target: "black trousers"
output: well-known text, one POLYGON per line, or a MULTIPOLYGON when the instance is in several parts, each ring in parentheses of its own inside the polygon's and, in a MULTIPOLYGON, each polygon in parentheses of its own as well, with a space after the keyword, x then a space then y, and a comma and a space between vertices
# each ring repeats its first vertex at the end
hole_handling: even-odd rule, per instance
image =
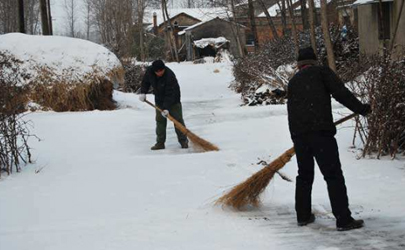
POLYGON ((349 207, 347 191, 339 157, 337 142, 333 135, 329 134, 315 133, 300 136, 293 139, 298 166, 298 175, 296 179, 296 184, 295 205, 298 221, 307 221, 311 214, 311 198, 312 186, 314 178, 314 159, 315 159, 326 182, 332 211, 336 219, 337 226, 341 226, 345 225, 353 220, 349 207))

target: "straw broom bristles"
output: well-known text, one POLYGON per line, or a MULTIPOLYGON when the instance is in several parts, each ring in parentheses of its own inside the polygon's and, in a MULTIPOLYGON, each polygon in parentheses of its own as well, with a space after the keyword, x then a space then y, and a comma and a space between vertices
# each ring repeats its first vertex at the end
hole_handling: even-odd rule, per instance
POLYGON ((223 196, 216 201, 216 204, 221 204, 232 207, 236 209, 241 210, 244 206, 249 205, 258 206, 260 202, 259 196, 265 189, 276 172, 280 169, 294 156, 295 152, 294 148, 291 148, 276 159, 270 163, 264 168, 252 176, 244 182, 236 186, 223 196))
MULTIPOLYGON (((219 151, 219 148, 213 144, 199 137, 193 133, 175 119, 169 114, 167 118, 172 121, 177 129, 178 129, 189 138, 189 140, 193 142, 196 145, 200 147, 205 151, 219 151)), ((145 102, 156 109, 160 112, 162 112, 162 110, 147 100, 145 100, 145 102)))
MULTIPOLYGON (((233 188, 227 193, 218 199, 215 203, 217 205, 221 204, 223 205, 232 207, 239 210, 248 205, 259 206, 260 202, 259 196, 265 189, 273 177, 275 173, 279 170, 295 155, 295 151, 294 147, 292 147, 264 168, 252 176, 244 182, 238 185, 233 188)), ((356 116, 358 114, 351 114, 335 122, 334 124, 337 125, 346 121, 356 116)))

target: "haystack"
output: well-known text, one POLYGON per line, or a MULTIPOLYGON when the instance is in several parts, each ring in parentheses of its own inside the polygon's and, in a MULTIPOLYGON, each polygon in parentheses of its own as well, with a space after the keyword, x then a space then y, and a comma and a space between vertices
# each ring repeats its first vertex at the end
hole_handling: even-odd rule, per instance
POLYGON ((121 84, 124 80, 124 70, 118 58, 111 52, 102 46, 86 40, 65 37, 51 36, 35 36, 16 33, 0 35, 0 52, 19 61, 13 67, 18 68, 19 80, 19 85, 29 89, 27 100, 37 104, 44 109, 59 111, 68 111, 91 110, 97 109, 104 110, 114 109, 115 107, 112 97, 113 87, 121 84))

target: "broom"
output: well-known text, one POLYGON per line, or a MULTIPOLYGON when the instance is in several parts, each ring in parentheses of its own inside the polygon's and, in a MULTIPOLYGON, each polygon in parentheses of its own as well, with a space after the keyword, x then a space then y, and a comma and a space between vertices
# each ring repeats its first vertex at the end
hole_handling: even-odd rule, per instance
MULTIPOLYGON (((205 151, 219 151, 219 148, 213 144, 199 137, 193 133, 184 126, 170 115, 169 113, 167 117, 167 118, 172 121, 177 129, 178 129, 184 134, 196 145, 200 147, 205 151)), ((147 100, 145 100, 145 102, 160 112, 162 112, 162 110, 158 107, 147 100)))
MULTIPOLYGON (((252 205, 257 207, 260 203, 259 197, 271 180, 276 172, 282 168, 295 155, 295 151, 294 146, 286 151, 284 153, 261 170, 252 176, 244 182, 239 184, 233 188, 227 193, 218 199, 215 203, 217 205, 221 204, 223 205, 232 207, 238 210, 240 210, 247 205, 252 205)), ((358 115, 354 113, 335 122, 335 126, 336 125, 340 124, 358 115)))

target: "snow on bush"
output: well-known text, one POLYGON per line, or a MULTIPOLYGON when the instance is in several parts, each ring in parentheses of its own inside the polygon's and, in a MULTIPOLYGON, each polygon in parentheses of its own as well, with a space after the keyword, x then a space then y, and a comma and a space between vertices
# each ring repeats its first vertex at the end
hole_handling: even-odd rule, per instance
POLYGON ((34 36, 14 33, 4 35, 0 35, 0 51, 10 58, 14 58, 19 61, 18 65, 13 65, 20 76, 18 82, 19 86, 29 86, 30 90, 30 98, 33 102, 37 103, 46 108, 58 111, 104 109, 110 109, 114 108, 112 97, 113 84, 120 84, 123 80, 124 72, 121 64, 117 57, 107 49, 97 44, 87 41, 73 38, 53 36, 34 36))

